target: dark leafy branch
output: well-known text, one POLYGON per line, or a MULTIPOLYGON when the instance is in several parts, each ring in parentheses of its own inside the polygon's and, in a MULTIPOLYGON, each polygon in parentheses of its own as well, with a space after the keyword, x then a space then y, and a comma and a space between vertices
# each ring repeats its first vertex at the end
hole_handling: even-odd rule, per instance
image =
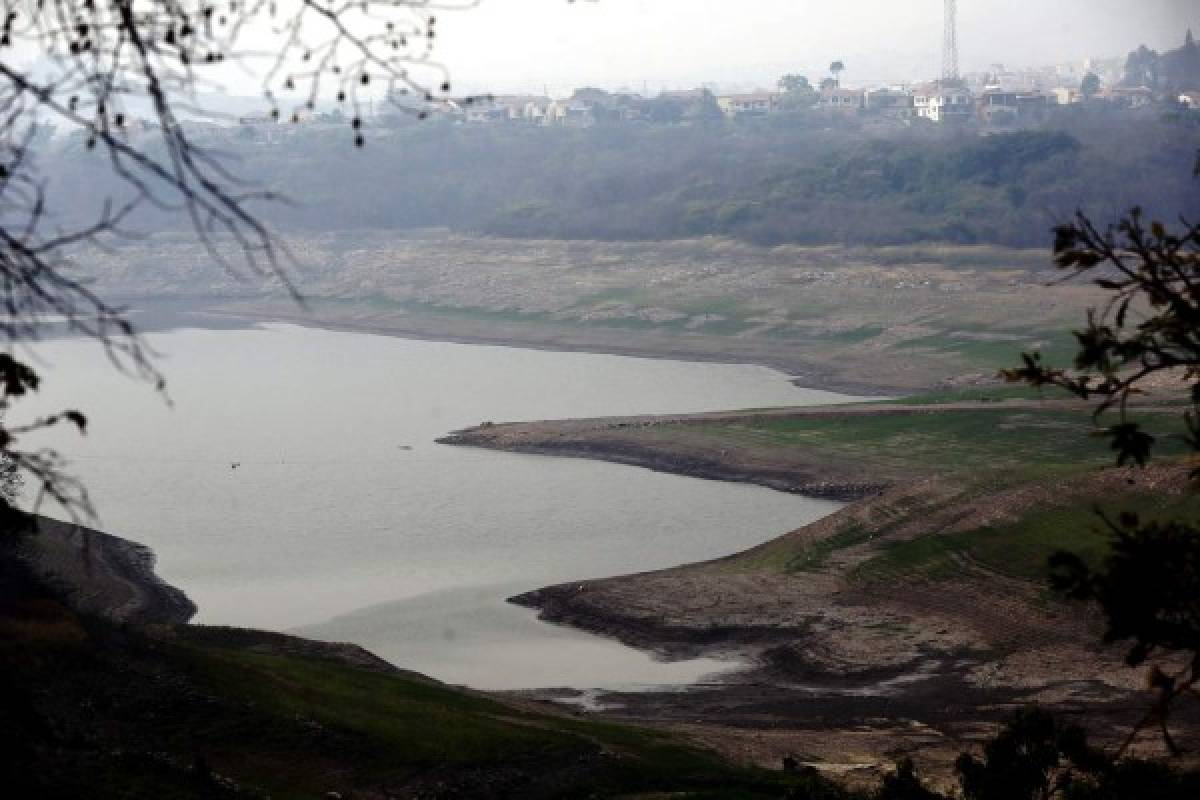
MULTIPOLYGON (((1145 465, 1152 455, 1156 437, 1131 417, 1131 401, 1144 392, 1152 377, 1165 377, 1192 405, 1184 415, 1190 445, 1200 451, 1200 256, 1200 226, 1182 218, 1174 232, 1158 221, 1147 222, 1139 208, 1115 225, 1102 230, 1083 214, 1056 230, 1055 262, 1072 277, 1086 275, 1109 294, 1104 304, 1088 313, 1086 326, 1075 334, 1079 346, 1072 369, 1051 368, 1036 353, 1023 355, 1023 366, 1003 373, 1010 380, 1038 386, 1056 385, 1092 402, 1096 420, 1116 410, 1118 419, 1103 429, 1116 453, 1117 465, 1145 465)), ((1101 516, 1111 535, 1112 549, 1098 570, 1071 553, 1057 553, 1051 560, 1052 587, 1069 598, 1097 604, 1107 620, 1106 643, 1131 642, 1125 658, 1130 666, 1142 666, 1155 656, 1175 663, 1172 670, 1153 664, 1146 679, 1154 701, 1119 750, 1123 754, 1140 731, 1155 725, 1172 755, 1181 752, 1167 726, 1175 702, 1196 692, 1200 674, 1200 532, 1194 519, 1146 520, 1127 512, 1114 520, 1101 516)))
MULTIPOLYGON (((1085 328, 1074 333, 1079 346, 1072 369, 1052 368, 1036 353, 1023 354, 1023 366, 1004 372, 1006 379, 1038 386, 1057 385, 1082 398, 1097 401, 1094 411, 1097 418, 1116 409, 1119 420, 1105 428, 1120 463, 1146 464, 1156 439, 1129 416, 1129 401, 1142 392, 1148 378, 1159 373, 1173 373, 1181 386, 1189 386, 1192 406, 1200 405, 1200 226, 1181 219, 1181 230, 1172 232, 1159 222, 1146 223, 1140 209, 1134 209, 1119 225, 1102 230, 1081 213, 1072 223, 1056 228, 1055 263, 1073 276, 1086 275, 1110 294, 1104 305, 1089 312, 1085 328)), ((1187 415, 1190 444, 1200 449, 1200 431, 1195 410, 1187 415)))

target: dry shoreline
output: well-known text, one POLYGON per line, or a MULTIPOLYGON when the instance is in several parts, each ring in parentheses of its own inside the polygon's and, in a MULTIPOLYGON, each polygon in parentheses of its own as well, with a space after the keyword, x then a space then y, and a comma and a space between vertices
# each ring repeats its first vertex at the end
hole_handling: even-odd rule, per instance
MULTIPOLYGON (((786 578, 744 568, 737 556, 658 572, 540 589, 512 600, 538 609, 547 621, 579 627, 670 658, 733 652, 749 656, 758 666, 719 684, 681 692, 604 693, 595 699, 606 715, 683 730, 739 760, 775 766, 782 752, 799 752, 811 763, 860 768, 874 776, 890 766, 894 753, 911 752, 934 771, 947 771, 954 755, 983 737, 1014 708, 1033 701, 1075 713, 1082 709, 1116 732, 1141 708, 1136 677, 1119 669, 1119 658, 1095 648, 1096 632, 1083 621, 1045 615, 1028 621, 1030 633, 1012 632, 1008 621, 1026 613, 1026 588, 978 573, 923 606, 912 597, 872 596, 847 589, 833 572, 786 578), (964 620, 962 609, 982 612, 964 620), (1009 594, 1023 599, 1005 606, 1009 594), (1000 639, 979 632, 990 627, 1000 639)), ((795 459, 731 461, 726 453, 655 446, 617 435, 680 417, 636 417, 491 426, 452 433, 443 443, 534 454, 599 459, 700 478, 755 483, 772 489, 859 502, 832 517, 784 536, 820 540, 835 535, 846 520, 868 520, 913 502, 930 504, 931 514, 952 491, 858 463, 817 459, 798 452, 795 459)), ((632 352, 632 347, 543 341, 333 322, 302 315, 204 311, 219 320, 248 325, 273 321, 384 335, 559 350, 601 351, 660 358, 765 363, 758 359, 660 351, 632 352)), ((869 408, 785 409, 758 413, 841 415, 934 412, 928 407, 878 406, 869 408)), ((827 389, 861 391, 869 387, 840 385, 805 376, 795 382, 827 389)), ((864 550, 850 547, 833 566, 851 567, 864 550)), ((562 693, 534 692, 526 696, 546 700, 562 693)), ((696 419, 730 418, 718 415, 690 415, 696 419)))
POLYGON ((866 376, 850 379, 840 377, 796 355, 795 351, 762 347, 760 343, 741 344, 714 337, 711 341, 620 331, 591 330, 570 326, 554 327, 541 324, 490 324, 478 328, 455 320, 410 316, 406 325, 394 322, 369 324, 298 312, 274 305, 241 309, 224 306, 208 306, 182 311, 165 310, 152 304, 144 312, 149 323, 138 322, 141 331, 191 327, 210 328, 249 328, 264 324, 289 324, 332 331, 369 334, 424 341, 514 348, 555 352, 603 354, 649 359, 761 366, 784 373, 795 386, 863 397, 885 397, 900 393, 913 393, 930 387, 922 383, 880 381, 866 376))
POLYGON ((538 421, 481 425, 452 432, 436 440, 443 445, 475 447, 517 453, 608 461, 687 477, 753 484, 793 494, 852 502, 878 494, 906 477, 873 464, 851 462, 820 455, 798 448, 786 452, 751 454, 736 450, 704 447, 676 439, 668 441, 654 438, 655 430, 716 423, 728 424, 775 419, 851 419, 857 417, 906 416, 992 410, 1014 410, 1071 407, 1071 401, 1015 401, 982 404, 966 402, 935 405, 883 404, 872 403, 822 406, 785 407, 761 410, 538 421))
POLYGON ((119 625, 184 625, 196 614, 196 607, 184 592, 162 580, 155 571, 156 558, 152 550, 146 546, 75 524, 37 516, 36 525, 20 533, 16 545, 16 554, 43 582, 57 593, 69 607, 82 614, 100 617, 119 625))
MULTIPOLYGON (((545 587, 509 599, 538 612, 541 619, 610 637, 666 659, 735 655, 755 666, 686 691, 588 694, 589 706, 609 716, 686 731, 733 758, 769 766, 791 751, 809 763, 870 781, 890 767, 897 753, 913 754, 928 772, 949 777, 955 755, 986 738, 1015 709, 1034 703, 1086 719, 1098 742, 1119 741, 1143 706, 1139 675, 1123 666, 1119 648, 1101 646, 1098 619, 1077 609, 1045 603, 1040 585, 963 561, 950 578, 863 584, 852 578, 856 568, 889 546, 934 533, 948 534, 1009 523, 1031 508, 1051 507, 1125 489, 1126 476, 1114 470, 1028 484, 969 486, 928 473, 906 472, 792 448, 727 450, 685 433, 689 425, 776 417, 850 420, 858 416, 944 414, 985 409, 1009 412, 1070 407, 1071 401, 1018 401, 940 406, 879 405, 496 424, 457 431, 441 440, 444 444, 535 454, 598 459, 703 478, 749 482, 783 491, 842 499, 851 503, 832 515, 744 553, 659 571, 545 587), (802 552, 831 543, 822 563, 793 572, 777 563, 779 551, 802 552)), ((1186 469, 1163 466, 1144 471, 1145 489, 1171 494, 1186 484, 1186 469)), ((1195 730, 1199 719, 1180 721, 1195 730)))

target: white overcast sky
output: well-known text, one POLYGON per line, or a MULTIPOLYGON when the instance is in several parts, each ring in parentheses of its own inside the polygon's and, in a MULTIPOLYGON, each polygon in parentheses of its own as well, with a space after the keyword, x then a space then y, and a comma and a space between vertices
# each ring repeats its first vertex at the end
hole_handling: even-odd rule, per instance
MULTIPOLYGON (((842 59, 847 65, 844 82, 885 82, 937 77, 941 62, 943 0, 592 0, 570 3, 565 0, 483 0, 476 10, 440 14, 438 55, 456 78, 456 89, 469 91, 535 89, 547 84, 553 91, 583 85, 663 88, 707 82, 768 85, 784 71, 802 71, 819 78, 831 60, 842 59)), ((986 69, 991 65, 1030 66, 1122 55, 1143 42, 1159 50, 1179 46, 1188 25, 1200 36, 1200 0, 959 0, 959 47, 963 71, 986 69)))

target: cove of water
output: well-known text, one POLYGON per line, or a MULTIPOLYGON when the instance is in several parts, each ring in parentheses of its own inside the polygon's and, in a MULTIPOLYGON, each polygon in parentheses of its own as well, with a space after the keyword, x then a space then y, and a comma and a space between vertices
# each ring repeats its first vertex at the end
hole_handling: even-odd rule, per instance
POLYGON ((56 430, 24 443, 56 446, 87 485, 105 530, 153 547, 161 576, 186 591, 200 609, 196 622, 294 631, 316 638, 356 642, 398 665, 449 682, 489 689, 552 686, 619 688, 689 682, 730 665, 707 659, 665 664, 613 641, 538 622, 531 612, 505 604, 504 597, 548 584, 653 569, 730 554, 832 513, 838 504, 747 486, 677 477, 606 463, 480 451, 434 444, 436 436, 486 420, 541 419, 833 403, 851 398, 794 387, 783 374, 765 368, 419 341, 282 325, 237 330, 180 329, 148 337, 168 382, 170 405, 149 387, 115 373, 93 342, 65 338, 39 344, 35 352, 44 387, 35 402, 12 410, 11 424, 63 406, 82 409, 91 420, 86 438, 56 430))

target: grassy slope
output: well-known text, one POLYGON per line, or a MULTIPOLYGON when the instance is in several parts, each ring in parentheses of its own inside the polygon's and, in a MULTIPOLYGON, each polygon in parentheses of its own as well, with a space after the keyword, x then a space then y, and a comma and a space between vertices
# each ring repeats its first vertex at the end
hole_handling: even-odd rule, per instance
MULTIPOLYGON (((322 646, 273 634, 189 627, 149 637, 76 616, 8 565, 0 571, 0 666, 5 677, 0 693, 4 722, 0 735, 0 780, 36 797, 322 797, 334 790, 345 796, 615 796, 654 792, 679 792, 691 796, 771 797, 809 780, 734 767, 662 733, 538 712, 441 685, 420 676, 347 663, 322 646), (29 584, 14 592, 13 582, 29 584)), ((823 785, 812 784, 813 797, 827 796, 823 785)))
MULTIPOLYGON (((834 463, 853 463, 865 470, 885 473, 897 481, 932 477, 954 488, 945 498, 910 498, 869 524, 851 519, 831 535, 814 540, 786 537, 753 552, 736 563, 806 573, 824 568, 833 553, 879 540, 878 553, 848 575, 855 582, 886 582, 917 577, 932 579, 956 575, 962 557, 1009 577, 1043 580, 1049 555, 1062 548, 1075 551, 1095 562, 1107 551, 1108 533, 1095 511, 1136 510, 1144 516, 1163 514, 1200 518, 1200 500, 1187 494, 1167 499, 1132 486, 1114 493, 1072 496, 1060 503, 1055 498, 1018 512, 1016 521, 943 534, 931 525, 928 534, 896 542, 886 541, 892 531, 938 513, 966 512, 999 493, 1030 485, 1068 485, 1113 463, 1102 439, 1089 435, 1096 429, 1087 413, 1075 407, 938 409, 944 403, 980 399, 981 392, 993 401, 1022 397, 1023 390, 990 389, 967 392, 950 392, 905 399, 905 403, 930 406, 928 412, 846 417, 765 418, 687 425, 686 436, 715 445, 765 451, 798 447, 834 463)), ((1165 407, 1143 412, 1148 427, 1160 433, 1158 454, 1167 464, 1186 452, 1178 410, 1165 407)))
POLYGON ((856 582, 879 583, 950 577, 958 573, 963 558, 1006 576, 1041 582, 1047 577, 1047 561, 1053 552, 1063 550, 1073 552, 1095 565, 1108 553, 1109 534, 1100 513, 1114 519, 1117 513, 1131 511, 1146 519, 1185 518, 1200 523, 1200 502, 1193 496, 1167 498, 1132 491, 1116 498, 1096 498, 1095 503, 1074 503, 1065 507, 1028 509, 1016 522, 886 544, 881 553, 854 569, 849 577, 856 582))

